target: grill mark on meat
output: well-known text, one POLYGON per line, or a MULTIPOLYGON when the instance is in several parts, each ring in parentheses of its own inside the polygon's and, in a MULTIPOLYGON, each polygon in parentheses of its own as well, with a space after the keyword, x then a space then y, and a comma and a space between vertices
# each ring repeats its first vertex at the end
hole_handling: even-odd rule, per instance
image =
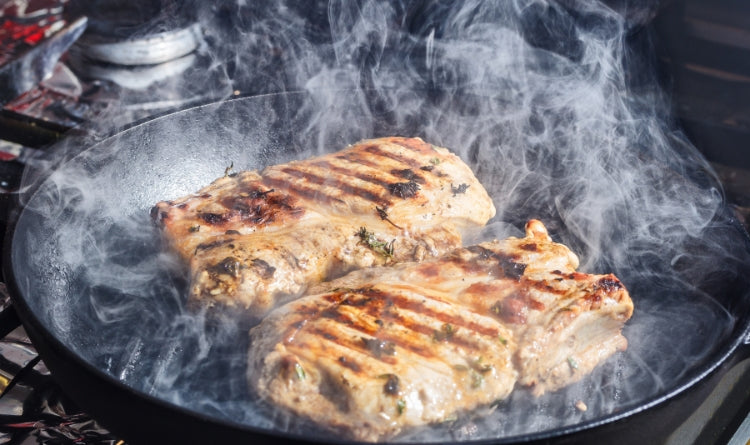
MULTIPOLYGON (((466 329, 487 336, 496 336, 500 333, 494 328, 484 326, 472 320, 468 320, 452 313, 442 312, 427 306, 428 300, 436 301, 427 296, 421 296, 417 298, 410 297, 400 293, 386 292, 376 289, 366 289, 366 293, 375 297, 370 304, 364 308, 366 312, 373 317, 389 321, 394 320, 407 329, 432 337, 436 336, 435 328, 429 325, 411 321, 398 314, 394 309, 400 309, 416 313, 422 317, 436 320, 442 324, 454 326, 455 330, 466 329)), ((476 347, 468 343, 458 336, 454 335, 443 338, 448 341, 476 349, 476 347)))
POLYGON ((426 183, 425 179, 421 176, 417 174, 411 169, 406 169, 398 170, 394 169, 389 172, 393 175, 405 179, 410 182, 415 182, 422 185, 426 183))
POLYGON ((526 324, 528 312, 530 310, 542 311, 546 308, 544 304, 532 298, 523 290, 519 290, 504 298, 503 300, 496 303, 491 307, 491 312, 499 319, 508 323, 522 325, 526 324))
MULTIPOLYGON (((353 319, 354 313, 340 310, 345 306, 358 308, 358 316, 365 315, 371 317, 378 328, 384 323, 395 323, 409 331, 432 339, 431 343, 444 341, 472 350, 481 350, 482 346, 463 335, 454 334, 463 329, 494 338, 501 334, 495 327, 488 327, 456 315, 442 312, 425 306, 428 297, 410 298, 403 295, 368 288, 354 291, 336 292, 324 295, 324 299, 334 303, 330 306, 306 317, 309 321, 326 318, 337 324, 364 334, 376 337, 380 341, 392 342, 394 346, 432 360, 437 356, 431 344, 425 344, 421 336, 397 331, 397 335, 378 333, 366 323, 353 319), (429 323, 429 319, 435 320, 443 326, 449 325, 453 331, 453 335, 443 335, 431 325, 423 323, 429 323), (397 308, 420 314, 420 319, 415 321, 395 311, 397 308)), ((294 332, 286 332, 283 338, 294 338, 294 332)), ((297 311, 305 311, 304 307, 297 311)))
MULTIPOLYGON (((352 354, 362 354, 366 355, 368 359, 373 359, 391 365, 396 364, 396 358, 388 354, 380 354, 374 353, 364 340, 364 337, 354 337, 350 335, 340 335, 325 327, 317 326, 313 326, 307 330, 307 333, 313 335, 323 342, 330 342, 353 352, 349 354, 343 354, 342 356, 347 358, 347 362, 346 367, 356 372, 362 369, 364 365, 361 360, 357 360, 352 354)), ((318 349, 321 347, 312 347, 318 349)), ((323 344, 322 348, 326 348, 323 344)))
POLYGON ((282 178, 278 178, 266 176, 262 179, 265 184, 280 188, 282 187, 286 188, 288 193, 292 194, 307 200, 315 200, 327 204, 334 203, 346 203, 342 199, 331 196, 322 192, 320 189, 316 188, 302 187, 301 184, 290 182, 282 178))
MULTIPOLYGON (((329 177, 324 177, 305 170, 298 169, 293 167, 286 167, 279 170, 283 173, 291 177, 302 180, 315 185, 331 187, 340 191, 346 195, 362 198, 385 207, 390 206, 392 203, 381 194, 373 190, 348 184, 345 177, 333 180, 329 177)), ((330 195, 326 190, 321 188, 317 189, 318 196, 325 195, 324 199, 329 200, 337 200, 341 201, 341 199, 330 195)), ((300 187, 300 183, 293 181, 288 181, 290 188, 296 189, 300 187)), ((353 176, 351 173, 346 176, 353 176)))
POLYGON ((381 171, 382 166, 377 162, 371 159, 366 158, 361 156, 361 154, 357 152, 346 152, 335 156, 334 159, 337 159, 364 166, 372 168, 374 170, 381 171))
MULTIPOLYGON (((352 314, 340 311, 341 305, 336 305, 321 312, 319 316, 332 320, 332 322, 340 324, 349 328, 365 334, 373 335, 375 333, 362 323, 356 323, 350 317, 352 314)), ((381 336, 381 340, 392 342, 395 346, 430 359, 434 358, 434 354, 429 350, 420 345, 415 336, 411 335, 405 338, 389 335, 381 336)), ((384 319, 398 321, 401 326, 413 331, 418 332, 411 326, 404 324, 393 314, 385 314, 383 310, 369 306, 362 306, 362 313, 372 317, 375 315, 385 315, 384 319)), ((428 327, 425 327, 420 331, 432 333, 432 329, 428 327)))
MULTIPOLYGON (((560 288, 556 288, 549 283, 543 280, 525 280, 524 284, 545 293, 555 294, 556 295, 561 296, 569 292, 571 289, 560 288)), ((559 280, 565 280, 560 278, 559 280)))
POLYGON ((436 152, 432 145, 422 140, 411 138, 393 138, 389 141, 392 143, 411 150, 421 152, 422 154, 426 154, 429 152, 436 152))
POLYGON ((229 219, 229 215, 225 213, 224 214, 203 212, 198 214, 198 217, 206 223, 214 226, 218 226, 223 225, 227 223, 229 219))
POLYGON ((507 283, 496 282, 484 283, 486 282, 479 282, 471 284, 465 291, 467 294, 480 296, 492 298, 496 295, 501 293, 510 287, 507 283))
POLYGON ((511 297, 508 297, 499 302, 494 304, 491 308, 491 312, 501 320, 508 323, 522 325, 526 324, 527 319, 526 316, 526 311, 528 310, 528 306, 524 304, 523 300, 511 297))
POLYGON ((440 275, 441 269, 438 263, 431 263, 429 264, 425 264, 418 267, 417 272, 418 273, 427 279, 436 277, 440 275))
MULTIPOLYGON (((390 152, 385 150, 386 147, 381 145, 366 145, 362 150, 375 156, 388 158, 394 160, 411 168, 412 169, 417 169, 424 164, 419 161, 412 158, 407 157, 397 153, 390 152)), ((398 145, 404 146, 403 144, 395 143, 398 145)))
POLYGON ((580 282, 584 282, 587 281, 588 276, 586 274, 578 272, 573 272, 566 275, 565 276, 567 279, 580 282))
POLYGON ((382 172, 374 168, 371 169, 370 172, 362 171, 361 166, 356 169, 352 169, 347 167, 335 164, 329 161, 324 160, 311 163, 311 165, 345 176, 349 176, 385 188, 391 183, 382 179, 381 180, 382 172))
MULTIPOLYGON (((456 266, 460 268, 466 273, 471 275, 482 274, 487 274, 495 276, 504 277, 519 281, 523 275, 527 266, 526 264, 518 262, 518 259, 513 256, 493 252, 480 246, 471 246, 473 247, 457 252, 448 259, 456 266), (467 259, 463 254, 468 251, 477 256, 467 259)), ((440 272, 430 270, 429 266, 425 266, 424 274, 428 275, 433 272, 440 272)))
MULTIPOLYGON (((385 302, 385 306, 408 310, 438 320, 442 323, 448 323, 477 332, 483 335, 497 335, 497 331, 491 328, 487 328, 475 322, 454 316, 448 313, 440 312, 425 306, 427 300, 440 301, 432 299, 428 296, 421 295, 417 298, 410 297, 401 293, 389 292, 385 292, 378 289, 364 289, 362 293, 375 297, 374 302, 385 302)), ((419 289, 414 289, 415 294, 419 294, 419 289)), ((368 304, 368 308, 374 306, 368 304)))
POLYGON ((225 222, 236 216, 243 222, 249 222, 255 225, 263 225, 275 222, 282 216, 290 216, 300 218, 306 209, 297 206, 297 200, 291 196, 279 193, 275 193, 274 189, 263 191, 258 188, 252 188, 248 187, 233 195, 226 197, 219 201, 221 205, 229 210, 224 216, 225 222))

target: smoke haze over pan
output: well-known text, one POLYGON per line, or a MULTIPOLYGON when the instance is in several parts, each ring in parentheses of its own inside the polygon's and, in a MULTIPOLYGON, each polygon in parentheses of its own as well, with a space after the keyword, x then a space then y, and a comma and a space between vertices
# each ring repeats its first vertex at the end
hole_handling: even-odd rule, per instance
POLYGON ((636 312, 625 332, 631 346, 571 389, 535 399, 522 390, 484 415, 405 434, 402 441, 512 437, 590 422, 651 402, 707 370, 705 363, 722 354, 718 349, 737 329, 737 319, 748 312, 748 297, 736 285, 748 264, 747 243, 725 215, 721 188, 709 166, 670 121, 667 103, 643 54, 632 51, 638 31, 626 6, 615 10, 594 1, 540 1, 395 2, 334 0, 329 2, 202 2, 194 7, 207 35, 201 52, 230 83, 252 86, 252 92, 298 91, 292 94, 236 100, 198 108, 143 124, 98 145, 58 169, 28 201, 13 248, 14 270, 21 291, 44 324, 83 358, 141 392, 220 419, 300 434, 306 426, 257 402, 247 389, 244 366, 247 343, 245 327, 231 314, 186 308, 182 266, 160 247, 147 215, 153 203, 192 192, 223 174, 226 168, 249 169, 342 148, 360 139, 394 134, 419 137, 457 152, 472 167, 493 198, 498 214, 480 238, 518 235, 525 220, 539 218, 582 259, 582 272, 617 274, 632 293, 636 312), (583 399, 590 409, 583 413, 572 406, 583 399))

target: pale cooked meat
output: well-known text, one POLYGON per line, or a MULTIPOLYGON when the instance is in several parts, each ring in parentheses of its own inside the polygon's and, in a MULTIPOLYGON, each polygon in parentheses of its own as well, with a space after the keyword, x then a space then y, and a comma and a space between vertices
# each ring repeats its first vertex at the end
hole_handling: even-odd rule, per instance
POLYGON ((403 428, 450 420, 458 414, 506 398, 514 387, 517 376, 511 361, 515 346, 511 332, 491 316, 479 314, 471 309, 446 299, 444 294, 404 282, 371 284, 353 289, 342 289, 319 295, 304 297, 275 310, 259 325, 252 329, 249 371, 250 381, 259 395, 282 407, 355 439, 373 441, 396 434, 403 428))
POLYGON ((434 146, 416 138, 392 137, 362 141, 336 153, 223 177, 195 193, 179 199, 157 203, 151 215, 163 229, 174 248, 190 264, 193 299, 245 307, 253 314, 262 315, 280 300, 301 295, 309 284, 338 276, 352 269, 434 257, 461 245, 462 233, 484 225, 495 213, 491 200, 468 166, 446 149, 434 146))
POLYGON ((311 287, 311 295, 274 310, 263 323, 251 330, 248 379, 259 395, 290 411, 364 441, 390 437, 405 427, 443 421, 507 396, 516 382, 529 387, 535 395, 560 388, 581 378, 610 356, 628 345, 620 330, 632 314, 633 304, 623 285, 612 275, 592 275, 575 272, 579 260, 566 246, 552 242, 544 226, 534 219, 527 224, 526 237, 488 242, 454 251, 438 259, 359 270, 338 279, 311 287), (389 384, 390 376, 396 376, 396 390, 389 384))
POLYGON ((456 250, 445 256, 419 264, 405 263, 389 268, 376 268, 353 272, 336 280, 311 287, 310 293, 319 293, 338 287, 366 286, 370 283, 415 283, 430 291, 440 290, 452 301, 468 306, 477 313, 494 317, 513 332, 518 348, 514 358, 519 374, 519 384, 530 387, 536 395, 563 387, 580 379, 612 354, 627 348, 627 341, 621 333, 622 326, 632 316, 633 303, 623 284, 612 274, 599 275, 576 272, 580 260, 565 245, 553 242, 543 224, 537 220, 531 220, 526 224, 526 237, 492 241, 456 250))

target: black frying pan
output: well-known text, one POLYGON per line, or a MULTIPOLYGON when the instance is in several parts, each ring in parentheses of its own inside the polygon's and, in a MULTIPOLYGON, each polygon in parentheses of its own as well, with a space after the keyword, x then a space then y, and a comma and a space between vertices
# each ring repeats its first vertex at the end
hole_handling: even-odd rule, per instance
MULTIPOLYGON (((572 225, 563 188, 564 167, 550 155, 534 164, 539 172, 551 167, 550 181, 514 179, 513 167, 502 173, 489 161, 500 156, 512 161, 519 148, 504 148, 503 128, 486 128, 474 114, 493 99, 422 92, 390 93, 337 92, 330 101, 303 92, 245 98, 179 112, 126 130, 77 155, 42 181, 26 199, 6 238, 4 273, 18 313, 45 362, 70 396, 115 432, 130 441, 143 443, 318 442, 337 442, 341 438, 269 409, 249 392, 244 378, 247 340, 243 318, 217 310, 197 315, 186 308, 183 269, 163 250, 147 216, 153 203, 193 191, 225 173, 226 168, 251 169, 346 146, 360 139, 394 134, 416 136, 458 151, 486 185, 501 212, 485 236, 511 234, 528 218, 542 218, 556 239, 570 244, 584 258, 593 255, 592 272, 614 271, 630 289, 637 309, 625 332, 631 345, 572 388, 536 399, 521 389, 489 412, 406 433, 396 441, 506 443, 522 441, 575 440, 601 441, 604 434, 618 434, 610 443, 622 438, 621 432, 650 424, 643 432, 647 438, 670 425, 651 416, 663 406, 676 412, 694 406, 681 402, 692 393, 704 396, 717 367, 748 356, 750 255, 747 236, 720 204, 701 232, 685 234, 679 247, 632 234, 631 216, 651 209, 621 204, 615 219, 621 224, 602 244, 609 247, 600 256, 572 225), (617 250, 617 243, 628 246, 626 260, 606 252, 617 250), (573 407, 578 399, 587 402, 587 412, 573 407)), ((676 168, 667 161, 643 152, 634 157, 649 165, 659 164, 661 186, 680 190, 712 186, 701 169, 676 168)))

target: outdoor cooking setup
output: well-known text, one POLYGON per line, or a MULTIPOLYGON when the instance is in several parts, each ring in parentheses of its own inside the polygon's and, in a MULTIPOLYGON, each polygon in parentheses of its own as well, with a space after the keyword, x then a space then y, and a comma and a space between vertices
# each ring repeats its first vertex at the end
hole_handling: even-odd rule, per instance
POLYGON ((50 440, 93 443, 205 443, 210 442, 315 443, 350 442, 304 420, 286 417, 253 396, 246 381, 247 321, 211 310, 197 315, 183 302, 187 286, 182 269, 166 261, 148 212, 156 202, 189 194, 233 170, 253 170, 343 148, 360 140, 391 135, 414 136, 456 150, 484 184, 499 211, 486 233, 517 236, 527 219, 542 219, 553 237, 578 254, 587 272, 615 272, 628 287, 636 310, 623 331, 629 346, 569 388, 537 398, 518 390, 483 417, 470 415, 392 439, 409 443, 746 443, 750 429, 750 250, 746 218, 750 204, 750 164, 742 150, 747 140, 743 99, 750 70, 738 61, 747 49, 743 27, 750 8, 727 1, 708 11, 696 1, 637 2, 542 2, 462 8, 447 2, 295 2, 262 6, 229 1, 210 5, 188 0, 149 2, 9 1, 0 17, 5 52, 0 59, 0 133, 2 205, 6 227, 2 264, 5 284, 0 373, 6 382, 0 399, 1 443, 50 440))

